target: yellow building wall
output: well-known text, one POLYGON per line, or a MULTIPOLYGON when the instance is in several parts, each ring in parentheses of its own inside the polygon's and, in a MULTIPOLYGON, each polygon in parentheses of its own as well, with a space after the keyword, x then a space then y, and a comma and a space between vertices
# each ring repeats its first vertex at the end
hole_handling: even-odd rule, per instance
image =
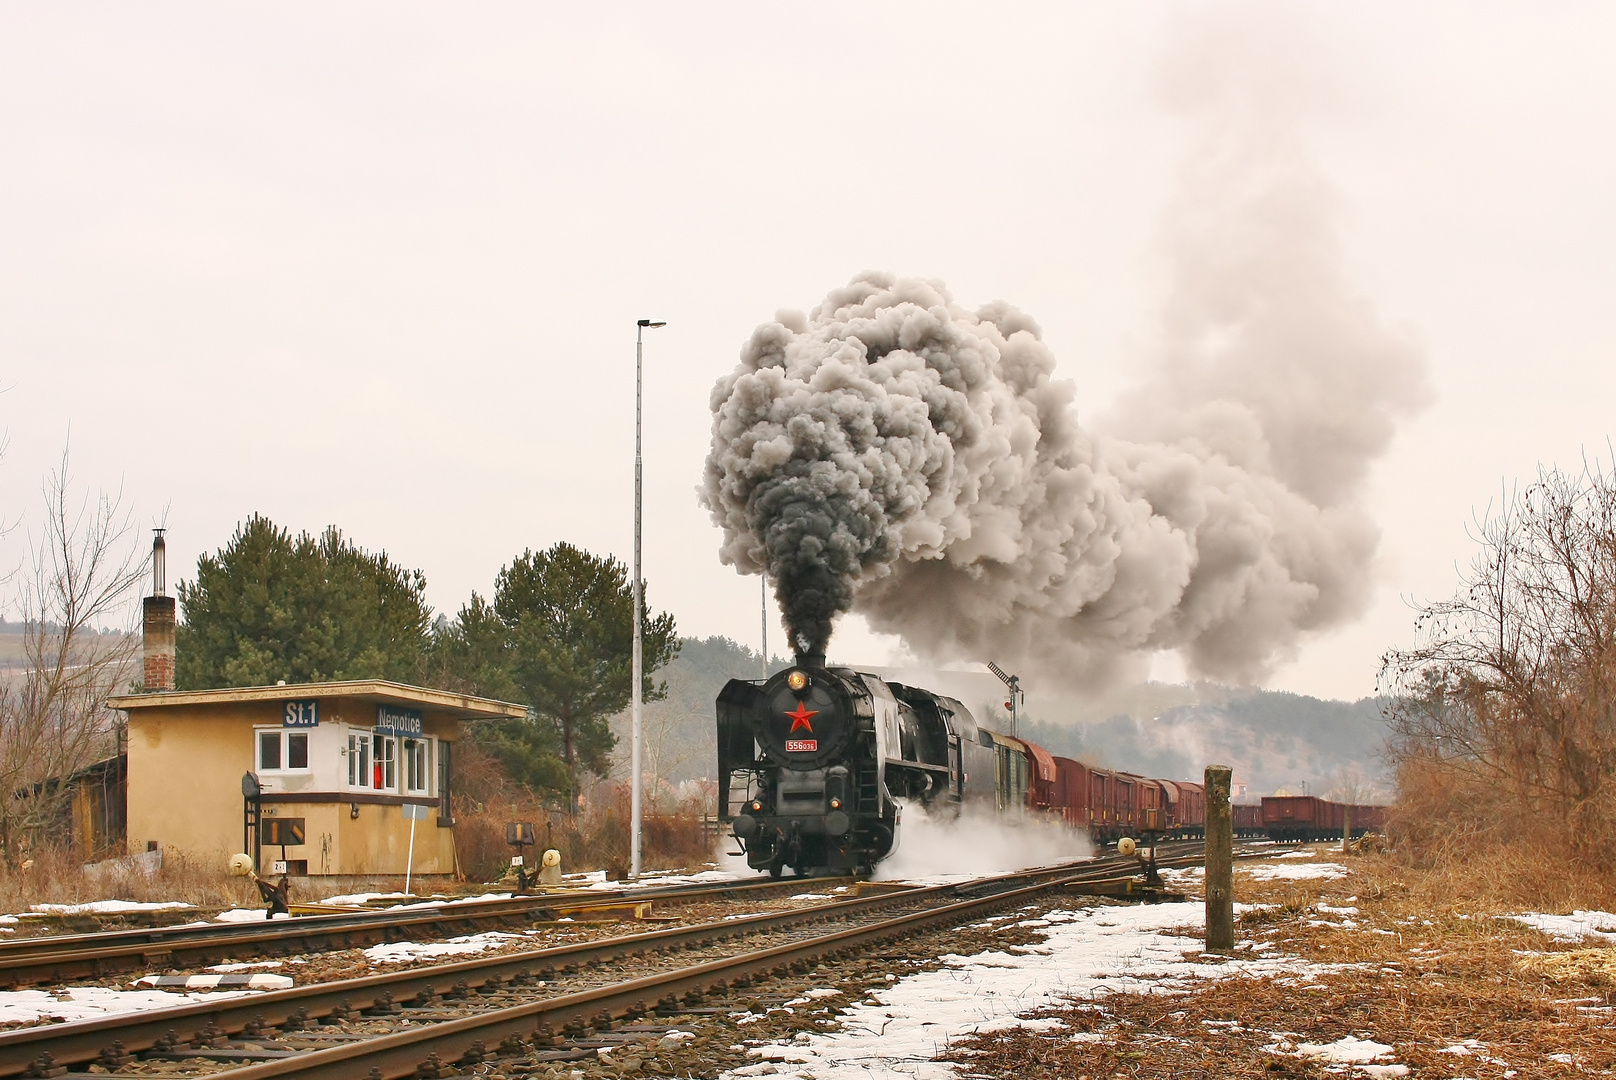
POLYGON ((174 849, 207 865, 223 866, 230 855, 243 849, 243 802, 240 780, 254 765, 251 731, 253 723, 278 723, 281 707, 274 702, 235 705, 222 714, 209 707, 130 710, 128 732, 127 834, 130 852, 144 851, 152 840, 165 850, 174 849))
MULTIPOLYGON (((274 701, 212 706, 166 707, 130 711, 128 734, 128 839, 130 852, 144 851, 149 840, 210 865, 223 866, 230 854, 244 850, 242 776, 254 768, 254 725, 279 725, 283 706, 274 701)), ((310 875, 404 875, 409 864, 411 822, 404 818, 400 802, 370 802, 370 793, 334 792, 328 802, 282 802, 266 792, 262 817, 304 818, 304 845, 263 845, 260 872, 267 875, 274 860, 306 860, 310 875)), ((451 874, 456 872, 453 828, 439 827, 435 798, 426 818, 414 822, 413 873, 424 875, 451 874)), ((458 727, 456 721, 425 713, 423 732, 451 744, 458 727)), ((329 715, 337 722, 344 706, 351 716, 375 707, 364 702, 332 701, 329 715)))

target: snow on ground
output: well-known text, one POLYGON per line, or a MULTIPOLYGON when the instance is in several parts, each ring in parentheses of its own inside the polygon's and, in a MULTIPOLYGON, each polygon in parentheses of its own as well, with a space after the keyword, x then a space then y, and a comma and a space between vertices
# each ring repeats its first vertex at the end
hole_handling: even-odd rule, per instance
POLYGON ((1290 957, 1244 954, 1233 960, 1200 961, 1200 937, 1163 932, 1181 928, 1197 936, 1205 922, 1202 902, 1135 906, 1100 906, 1077 910, 1030 908, 1019 918, 1048 923, 1048 942, 1033 949, 943 957, 948 967, 903 978, 854 1005, 840 1017, 841 1032, 823 1035, 800 1035, 795 1042, 763 1044, 748 1051, 762 1060, 726 1075, 738 1077, 782 1072, 829 1080, 867 1080, 871 1076, 898 1075, 935 1080, 958 1077, 955 1067, 931 1060, 954 1039, 975 1032, 1028 1026, 1045 1029, 1059 1022, 1020 1020, 1018 1015, 1080 997, 1093 997, 1115 992, 1170 993, 1192 978, 1280 975, 1303 981, 1333 968, 1290 957))
POLYGON ((156 990, 123 990, 101 987, 70 987, 54 991, 28 990, 0 992, 0 1023, 26 1023, 44 1018, 59 1021, 95 1019, 114 1014, 176 1007, 185 1004, 240 996, 257 991, 175 992, 156 990))
POLYGON ((1349 1035, 1328 1044, 1300 1043, 1295 1050, 1304 1057, 1336 1063, 1363 1064, 1390 1056, 1394 1048, 1390 1045, 1357 1038, 1349 1035))
POLYGON ((267 909, 232 909, 221 912, 214 917, 215 921, 229 923, 244 922, 265 921, 269 915, 267 909))
POLYGON ((1538 930, 1558 940, 1567 941, 1579 941, 1589 937, 1607 941, 1616 941, 1616 914, 1600 911, 1575 910, 1571 915, 1552 915, 1537 913, 1525 913, 1506 917, 1538 930))
POLYGON ((191 908, 190 904, 176 901, 166 902, 137 902, 121 900, 103 900, 77 904, 41 904, 33 905, 31 910, 35 912, 58 915, 99 914, 191 908))
POLYGON ((1329 879, 1345 876, 1347 871, 1346 867, 1333 863, 1310 863, 1306 864, 1266 865, 1243 867, 1255 880, 1280 880, 1329 879))
POLYGON ((373 963, 412 963, 423 959, 479 953, 487 949, 498 947, 509 941, 522 939, 522 935, 497 932, 486 932, 478 934, 457 937, 434 943, 403 942, 385 943, 365 949, 364 954, 373 963))
POLYGON ((651 871, 642 874, 637 881, 621 880, 607 880, 603 870, 585 875, 568 875, 567 885, 595 890, 611 890, 729 882, 758 878, 762 875, 745 867, 743 862, 739 868, 726 868, 712 869, 686 874, 651 871))
POLYGON ((372 892, 368 893, 341 894, 315 901, 320 904, 336 906, 363 906, 374 900, 381 900, 385 899, 400 900, 410 898, 410 894, 401 892, 393 892, 387 893, 372 892))

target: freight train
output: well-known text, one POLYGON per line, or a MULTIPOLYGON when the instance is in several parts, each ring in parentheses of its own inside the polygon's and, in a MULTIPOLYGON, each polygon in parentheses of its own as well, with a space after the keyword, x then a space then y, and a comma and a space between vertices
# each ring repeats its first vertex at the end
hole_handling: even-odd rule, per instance
POLYGON ((903 806, 956 812, 967 807, 1036 815, 1084 829, 1099 843, 1149 832, 1165 837, 1194 837, 1204 834, 1204 792, 1201 784, 1155 779, 1090 766, 981 725, 958 700, 847 668, 827 668, 823 656, 803 655, 796 665, 763 681, 730 680, 717 699, 719 809, 753 867, 779 877, 788 866, 795 872, 866 872, 896 849, 903 806))
POLYGON ((1261 808, 1263 831, 1270 839, 1280 842, 1301 842, 1340 839, 1348 827, 1354 837, 1383 830, 1385 823, 1386 806, 1366 804, 1343 804, 1311 796, 1267 796, 1262 799, 1261 808))

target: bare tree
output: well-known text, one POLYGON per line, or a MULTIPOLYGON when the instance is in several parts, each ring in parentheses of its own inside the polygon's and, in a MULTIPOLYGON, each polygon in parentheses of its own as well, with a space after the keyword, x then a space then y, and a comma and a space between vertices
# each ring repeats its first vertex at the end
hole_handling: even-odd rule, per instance
POLYGON ((44 481, 44 520, 21 576, 18 598, 24 620, 24 666, 0 683, 0 846, 10 862, 62 818, 69 793, 65 779, 97 758, 116 751, 118 717, 104 707, 106 697, 129 684, 141 642, 133 631, 130 599, 144 572, 130 513, 119 494, 74 499, 66 450, 59 465, 44 481), (114 623, 115 633, 99 632, 114 623))
POLYGON ((1369 781, 1357 765, 1342 765, 1332 772, 1329 778, 1329 787, 1325 796, 1326 799, 1348 805, 1358 805, 1367 803, 1378 794, 1376 787, 1369 781))
POLYGON ((1414 648, 1390 652, 1382 659, 1381 686, 1393 695, 1387 714, 1392 732, 1390 747, 1404 797, 1426 794, 1479 829, 1553 828, 1568 843, 1588 852, 1608 852, 1616 833, 1616 559, 1616 472, 1594 463, 1575 474, 1544 468, 1534 483, 1476 524, 1479 551, 1459 594, 1420 611, 1414 648))

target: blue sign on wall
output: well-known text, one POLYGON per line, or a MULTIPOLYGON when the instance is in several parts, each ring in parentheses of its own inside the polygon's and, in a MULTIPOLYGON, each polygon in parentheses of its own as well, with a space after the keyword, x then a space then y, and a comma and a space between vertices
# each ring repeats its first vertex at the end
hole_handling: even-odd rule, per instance
POLYGON ((287 701, 284 706, 282 724, 283 728, 307 728, 319 726, 318 700, 308 700, 306 701, 287 701))
POLYGON ((377 707, 377 717, 375 728, 378 732, 382 732, 408 736, 420 736, 423 732, 423 724, 422 713, 418 710, 382 705, 377 707))

